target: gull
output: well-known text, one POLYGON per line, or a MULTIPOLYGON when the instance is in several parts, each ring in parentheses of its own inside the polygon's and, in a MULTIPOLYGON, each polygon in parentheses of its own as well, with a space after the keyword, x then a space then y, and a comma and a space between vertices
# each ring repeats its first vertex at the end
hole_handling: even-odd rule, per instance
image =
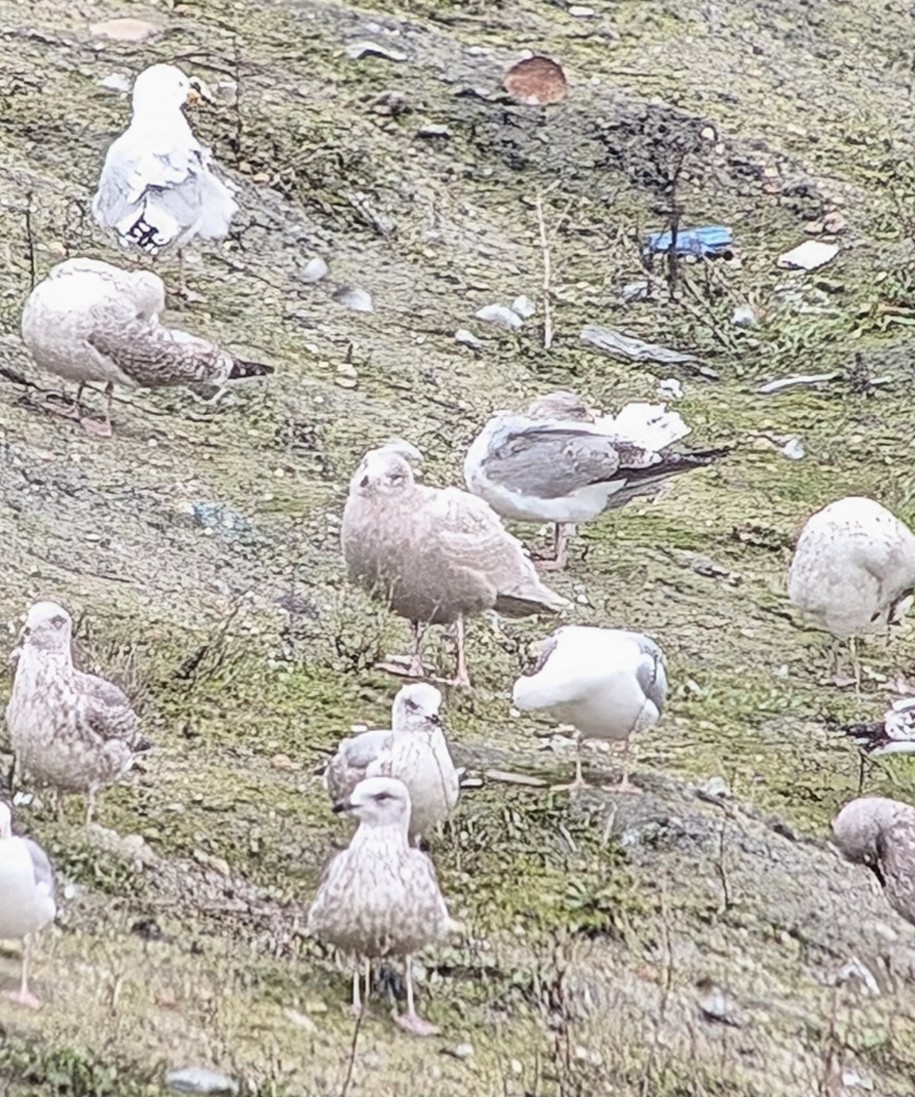
POLYGON ((371 730, 343 740, 324 774, 325 786, 333 802, 341 801, 351 794, 359 782, 368 777, 387 776, 401 780, 407 787, 411 801, 410 838, 415 845, 421 837, 429 837, 454 808, 459 797, 459 779, 445 738, 439 713, 442 697, 439 690, 427 683, 416 683, 402 687, 393 701, 391 730, 371 730))
POLYGON ((560 612, 569 603, 542 583, 518 540, 508 533, 491 507, 476 496, 455 488, 437 488, 416 484, 410 461, 421 457, 414 446, 405 451, 401 443, 391 443, 366 453, 351 481, 342 524, 342 546, 349 579, 389 606, 392 611, 412 623, 413 649, 408 674, 422 676, 420 649, 423 623, 456 625, 457 673, 453 684, 470 686, 464 649, 464 620, 490 609, 511 617, 560 612))
POLYGON ((128 128, 109 146, 92 206, 93 215, 101 228, 114 231, 122 245, 153 255, 172 248, 178 252, 184 289, 183 248, 194 239, 224 239, 238 206, 233 195, 238 188, 215 172, 210 150, 196 140, 181 108, 202 98, 201 85, 175 66, 157 63, 137 75, 132 92, 132 116, 128 128))
MULTIPOLYGON (((350 796, 335 804, 334 811, 352 813, 360 822, 348 848, 337 854, 328 865, 308 915, 308 932, 331 946, 365 960, 390 956, 405 956, 406 1012, 395 1017, 398 1025, 418 1036, 436 1035, 440 1030, 416 1014, 412 976, 412 955, 428 945, 437 942, 458 926, 449 917, 431 860, 421 851, 409 846, 408 835, 411 806, 407 787, 395 778, 377 776, 359 782, 350 796)), ((360 994, 360 974, 358 964, 354 972, 352 1010, 358 1016, 364 1007, 360 994)), ((366 1004, 370 988, 368 962, 365 983, 366 1004)))
POLYGON ((165 288, 161 279, 152 272, 132 272, 89 258, 74 258, 56 265, 29 295, 22 316, 22 337, 37 365, 78 386, 74 406, 50 406, 56 413, 77 419, 88 432, 104 436, 111 435, 111 408, 114 384, 144 388, 184 385, 211 399, 218 396, 228 381, 273 372, 270 366, 235 359, 206 340, 162 324, 158 316, 165 308, 165 288), (107 408, 104 422, 82 416, 80 401, 83 389, 88 382, 102 382, 106 385, 107 408))
POLYGON ((915 536, 906 525, 873 499, 853 496, 836 500, 809 517, 797 542, 788 577, 788 594, 791 601, 836 639, 833 650, 833 672, 838 670, 839 642, 849 640, 856 690, 860 690, 861 669, 856 648, 856 637, 866 634, 889 633, 890 625, 902 619, 910 608, 915 587, 915 536))
POLYGON ((55 791, 60 815, 62 793, 86 793, 86 826, 91 823, 98 789, 122 779, 131 769, 138 754, 149 749, 151 744, 139 735, 139 721, 126 696, 116 685, 94 675, 81 672, 73 666, 71 652, 72 619, 65 609, 53 602, 38 602, 29 607, 6 716, 18 776, 55 791))
POLYGON ((35 1009, 40 1007, 41 1001, 30 992, 28 985, 28 957, 29 939, 54 919, 56 912, 53 872, 45 851, 31 839, 13 836, 11 826, 11 810, 5 802, 0 802, 0 940, 22 940, 22 962, 20 988, 16 991, 6 992, 5 997, 19 1004, 35 1009))
POLYGON ((845 805, 833 820, 832 829, 834 840, 847 860, 867 866, 874 872, 890 905, 905 919, 915 925, 915 806, 882 797, 861 797, 845 805))
POLYGON ((575 393, 560 391, 536 399, 520 412, 498 411, 472 443, 463 464, 467 488, 487 501, 502 518, 522 522, 549 522, 554 524, 554 557, 541 561, 541 567, 563 568, 569 531, 577 523, 593 520, 608 508, 619 508, 638 496, 654 496, 675 474, 710 465, 728 452, 725 448, 681 453, 666 451, 668 446, 686 436, 691 431, 677 412, 667 412, 665 406, 630 402, 617 415, 598 418, 575 393))
POLYGON ((563 626, 542 642, 538 660, 533 669, 515 681, 512 695, 513 705, 523 711, 545 711, 558 721, 570 724, 578 731, 579 748, 576 760, 576 774, 573 784, 555 787, 574 791, 587 786, 581 768, 581 739, 599 739, 624 742, 623 776, 619 784, 607 787, 607 791, 640 792, 628 779, 630 738, 633 733, 647 729, 657 722, 662 712, 668 688, 665 660, 659 646, 648 637, 638 632, 589 626, 563 626))

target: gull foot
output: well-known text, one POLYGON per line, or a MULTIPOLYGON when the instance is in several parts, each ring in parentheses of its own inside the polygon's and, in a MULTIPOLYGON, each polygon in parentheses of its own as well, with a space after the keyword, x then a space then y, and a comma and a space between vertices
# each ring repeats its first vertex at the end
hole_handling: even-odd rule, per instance
POLYGON ((401 1027, 412 1034, 417 1036, 424 1037, 439 1035, 441 1030, 438 1027, 423 1019, 414 1012, 397 1015, 395 1018, 396 1023, 401 1027))
POLYGON ((377 664, 376 668, 397 676, 415 678, 435 678, 434 668, 429 668, 419 660, 409 656, 392 656, 377 664))
POLYGON ((45 406, 48 411, 61 417, 80 420, 80 410, 78 405, 68 397, 62 394, 52 392, 45 395, 45 406))
POLYGON ((607 792, 640 795, 644 794, 644 790, 633 784, 626 778, 617 783, 601 786, 602 791, 607 792))
POLYGON ((42 1002, 37 997, 27 990, 5 991, 3 996, 12 1002, 34 1010, 40 1009, 42 1002))
POLYGON ((537 570, 544 572, 554 572, 563 570, 565 564, 565 560, 547 557, 545 558, 534 558, 533 561, 537 570))
POLYGON ((112 437, 112 428, 109 420, 101 420, 89 418, 80 418, 80 424, 87 433, 99 437, 112 437))
POLYGON ((549 786, 549 791, 559 792, 563 792, 567 791, 571 793, 584 789, 592 788, 594 787, 582 778, 574 780, 570 783, 564 783, 549 786))
POLYGON ((348 1011, 353 1018, 367 1017, 370 1013, 368 1006, 364 1005, 351 1004, 348 1011))

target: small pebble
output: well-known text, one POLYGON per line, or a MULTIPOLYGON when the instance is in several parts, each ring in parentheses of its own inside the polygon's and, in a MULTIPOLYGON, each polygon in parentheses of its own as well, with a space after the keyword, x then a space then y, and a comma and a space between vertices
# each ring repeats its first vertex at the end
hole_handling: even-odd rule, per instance
POLYGON ((668 399, 681 399, 683 396, 683 387, 681 382, 676 378, 668 378, 660 381, 658 385, 658 395, 663 398, 668 399))
POLYGON ((329 269, 327 264, 321 257, 313 257, 306 265, 303 272, 303 280, 308 283, 318 282, 327 276, 329 269))
POLYGON ((408 59, 406 54, 381 44, 367 40, 351 42, 346 48, 346 54, 352 60, 358 60, 367 56, 373 56, 396 62, 402 62, 408 59))
POLYGON ((103 89, 113 91, 119 93, 127 93, 131 90, 132 84, 131 78, 127 74, 120 72, 114 72, 103 78, 99 83, 103 89))
POLYGON ((443 1048, 443 1052, 459 1060, 465 1060, 473 1057, 474 1053, 473 1045, 467 1043, 463 1043, 452 1047, 443 1048))
POLYGON ((166 1075, 166 1086, 174 1092, 207 1095, 233 1095, 238 1093, 238 1085, 234 1080, 226 1076, 202 1067, 191 1067, 173 1071, 166 1075))
POLYGON ((476 318, 507 330, 516 330, 521 327, 523 322, 520 316, 511 309, 499 304, 490 304, 479 309, 475 314, 476 318))
POLYGON ((447 125, 439 124, 426 124, 417 131, 417 136, 425 138, 450 138, 451 134, 451 130, 447 125))
POLYGON ((454 338, 457 343, 467 346, 475 350, 481 349, 483 345, 480 339, 467 329, 459 329, 455 334, 454 338))
POLYGON ((360 288, 343 286, 333 293, 333 299, 339 303, 355 311, 369 313, 374 311, 372 299, 368 293, 360 288))
POLYGON ((733 311, 731 319, 731 323, 735 326, 749 328, 757 326, 758 320, 755 312, 749 305, 737 305, 733 311))
POLYGON ((796 437, 792 437, 782 448, 781 453, 790 460, 799 460, 805 457, 806 451, 804 446, 800 439, 796 437))
POLYGON ((90 27, 91 37, 100 38, 106 38, 114 41, 138 43, 144 42, 159 31, 159 27, 152 23, 144 20, 128 17, 110 19, 94 23, 90 27))
POLYGON ((536 306, 527 296, 519 295, 512 303, 510 307, 513 312, 523 320, 528 319, 536 313, 536 306))
POLYGON ((731 793, 729 786, 726 780, 719 776, 714 776, 708 780, 697 790, 704 796, 711 799, 722 799, 730 797, 731 793))

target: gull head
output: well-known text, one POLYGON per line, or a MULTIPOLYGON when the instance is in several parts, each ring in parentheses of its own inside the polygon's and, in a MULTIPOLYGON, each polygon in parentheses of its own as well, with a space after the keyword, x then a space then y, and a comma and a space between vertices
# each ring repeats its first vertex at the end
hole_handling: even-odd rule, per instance
POLYGON ((8 839, 12 837, 12 831, 11 822, 12 820, 10 806, 6 803, 0 800, 0 839, 8 839))
POLYGON ((370 777, 358 783, 349 797, 335 804, 333 808, 334 812, 354 815, 361 823, 372 827, 393 826, 402 827, 405 834, 409 824, 411 809, 409 793, 405 784, 398 779, 387 777, 370 777))
POLYGON ((534 419, 570 421, 593 422, 594 415, 581 398, 573 392, 562 390, 539 397, 531 402, 525 410, 527 416, 534 419))
POLYGON ((352 493, 366 497, 388 497, 404 491, 414 484, 414 476, 410 462, 397 450, 386 446, 368 452, 363 458, 357 471, 350 483, 350 489, 352 493))
POLYGON ((905 804, 883 797, 860 797, 848 803, 841 809, 832 822, 833 839, 845 858, 850 861, 874 867, 877 862, 879 841, 882 831, 907 809, 905 804))
POLYGON ((23 639, 27 645, 49 652, 69 651, 72 628, 72 619, 64 608, 53 602, 42 601, 33 604, 29 609, 23 631, 23 639))
POLYGON ((200 98, 199 90, 195 89, 193 81, 178 67, 165 64, 155 64, 139 74, 134 83, 132 94, 132 106, 135 114, 140 113, 159 116, 173 114, 179 111, 187 103, 200 98))
POLYGON ((396 731, 428 731, 442 726, 439 712, 442 701, 442 695, 438 689, 427 683, 416 683, 402 687, 395 697, 392 710, 392 728, 396 731))

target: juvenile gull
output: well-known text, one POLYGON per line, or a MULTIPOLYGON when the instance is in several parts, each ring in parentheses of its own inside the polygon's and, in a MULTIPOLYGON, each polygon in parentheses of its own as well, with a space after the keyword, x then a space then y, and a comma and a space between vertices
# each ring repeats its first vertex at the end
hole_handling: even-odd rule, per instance
POLYGON ((357 784, 367 777, 386 776, 401 779, 408 789, 411 805, 409 833, 412 842, 417 843, 420 837, 431 837, 439 823, 445 819, 456 804, 459 796, 459 779, 445 738, 439 713, 443 695, 433 686, 424 682, 404 686, 394 698, 391 730, 371 730, 343 740, 325 772, 325 784, 332 801, 337 802, 352 794, 357 784))
POLYGON ((597 418, 575 393, 560 391, 536 399, 521 412, 497 411, 473 442, 465 458, 464 473, 467 488, 487 501, 501 517, 521 522, 553 522, 555 556, 541 563, 558 569, 564 566, 569 527, 597 518, 607 508, 620 508, 637 496, 654 496, 673 475, 711 464, 728 452, 724 448, 679 453, 663 452, 691 431, 677 412, 667 412, 663 405, 629 403, 614 417, 597 418))
POLYGON ((181 109, 202 96, 198 85, 176 66, 156 64, 141 72, 135 80, 132 95, 132 118, 127 130, 112 143, 107 152, 92 210, 98 225, 116 233, 121 244, 154 255, 166 249, 177 248, 180 261, 182 248, 195 238, 224 239, 238 206, 232 194, 238 189, 215 172, 210 150, 197 141, 181 109))
POLYGON ((8 805, 0 800, 0 940, 22 940, 22 963, 20 987, 18 991, 6 992, 5 997, 31 1008, 37 1008, 42 1004, 28 989, 28 954, 29 938, 47 925, 55 917, 56 909, 53 873, 46 852, 31 839, 13 836, 11 826, 11 813, 8 805))
POLYGON ((491 609, 511 617, 558 612, 569 603, 543 584, 516 538, 509 534, 487 502, 457 488, 435 488, 416 484, 410 462, 396 443, 367 452, 351 481, 342 524, 342 547, 349 577, 411 623, 414 642, 409 674, 422 675, 420 651, 422 624, 455 624, 457 644, 457 673, 454 684, 469 686, 464 649, 464 619, 491 609))
POLYGON ((654 725, 662 713, 668 686, 664 657, 658 645, 648 637, 636 632, 588 626, 562 626, 543 642, 538 661, 530 673, 516 679, 512 693, 513 705, 524 711, 544 710, 558 721, 573 725, 578 732, 579 750, 576 760, 576 774, 572 785, 557 787, 573 790, 588 786, 581 774, 581 739, 599 739, 624 742, 623 776, 618 785, 606 787, 608 791, 640 792, 628 781, 630 735, 654 725))
POLYGON ((57 264, 29 295, 22 316, 22 338, 37 364, 66 381, 78 383, 75 405, 51 408, 61 414, 77 418, 88 431, 109 436, 113 384, 145 388, 186 385, 213 398, 229 380, 273 372, 269 366, 234 359, 206 340, 160 324, 159 315, 165 308, 165 287, 160 277, 150 272, 132 272, 89 258, 76 258, 57 264), (105 422, 81 417, 80 400, 83 389, 89 381, 106 384, 107 408, 105 422))
POLYGON ((843 730, 854 739, 865 754, 876 756, 891 754, 915 753, 915 697, 898 699, 893 703, 881 722, 849 724, 844 726, 843 730))
MULTIPOLYGON (((354 814, 360 823, 348 848, 335 856, 328 866, 308 915, 308 932, 337 949, 366 960, 390 956, 405 956, 407 1011, 395 1017, 398 1024, 418 1036, 435 1035, 439 1030, 415 1012, 411 958, 414 953, 441 939, 453 928, 432 863, 424 853, 408 845, 410 810, 409 791, 401 781, 388 777, 370 777, 357 784, 351 795, 335 805, 334 811, 354 814)), ((357 1015, 362 1010, 357 962, 353 982, 353 1010, 357 1015)), ((365 999, 367 1004, 370 986, 367 962, 365 999)))
POLYGON ((915 535, 887 509, 868 497, 846 497, 829 504, 808 519, 798 539, 788 576, 788 598, 837 640, 833 650, 833 671, 838 669, 839 642, 848 638, 856 685, 859 690, 861 670, 856 649, 856 638, 862 634, 889 633, 890 625, 902 619, 909 609, 915 589, 915 535))
POLYGON ((72 621, 67 611, 53 602, 36 602, 28 612, 11 695, 5 713, 19 778, 53 789, 59 796, 63 793, 85 793, 87 797, 86 824, 91 823, 97 790, 123 778, 133 766, 137 754, 149 749, 151 744, 140 736, 138 719, 122 690, 106 680, 75 669, 71 656, 72 621))
POLYGON ((890 905, 904 918, 915 925, 915 806, 881 797, 863 797, 853 800, 842 808, 833 821, 832 826, 834 840, 845 857, 850 861, 866 865, 874 872, 890 905))

